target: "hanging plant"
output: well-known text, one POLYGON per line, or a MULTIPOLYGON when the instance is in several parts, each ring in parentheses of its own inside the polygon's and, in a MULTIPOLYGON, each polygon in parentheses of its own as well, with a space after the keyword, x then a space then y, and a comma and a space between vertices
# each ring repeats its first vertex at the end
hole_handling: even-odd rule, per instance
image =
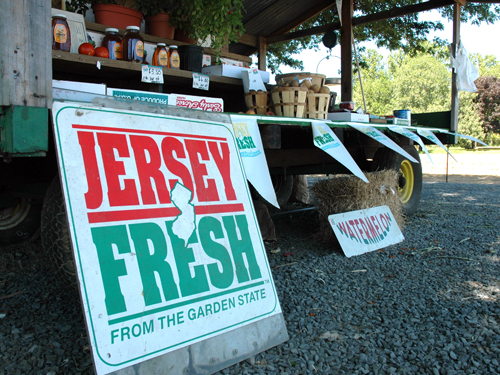
POLYGON ((216 60, 220 61, 220 54, 223 46, 231 42, 236 42, 241 34, 244 32, 242 21, 244 8, 242 0, 180 0, 175 11, 171 12, 172 22, 177 27, 181 29, 200 44, 206 41, 210 42, 210 48, 214 49, 216 56, 216 60))

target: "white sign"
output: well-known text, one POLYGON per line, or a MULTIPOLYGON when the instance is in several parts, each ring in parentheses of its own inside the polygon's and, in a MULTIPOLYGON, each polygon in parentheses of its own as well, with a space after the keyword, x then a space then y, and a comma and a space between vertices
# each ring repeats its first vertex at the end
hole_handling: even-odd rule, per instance
POLYGON ((248 180, 261 196, 268 202, 280 209, 276 196, 269 172, 261 137, 256 118, 250 118, 253 116, 231 115, 231 119, 238 146, 245 170, 246 176, 248 180))
POLYGON ((314 145, 327 153, 347 168, 355 175, 367 183, 370 183, 352 157, 328 125, 323 122, 315 121, 311 121, 311 124, 313 132, 313 141, 314 145))
POLYGON ((404 136, 411 139, 419 144, 424 151, 428 157, 432 164, 434 164, 434 163, 426 147, 421 138, 406 128, 401 127, 396 125, 387 125, 388 129, 404 136))
POLYGON ((455 161, 457 161, 449 151, 435 135, 434 133, 429 130, 420 128, 417 129, 418 134, 424 137, 443 148, 455 161))
POLYGON ((151 83, 162 84, 164 83, 163 74, 163 70, 161 67, 149 65, 142 65, 142 76, 141 81, 147 83, 151 83))
POLYGON ((193 88, 205 90, 209 91, 209 75, 198 73, 193 72, 192 77, 193 75, 193 88))
POLYGON ((384 205, 384 206, 338 214, 328 216, 328 219, 343 250, 346 257, 357 255, 383 248, 403 241, 404 238, 398 225, 389 207, 384 205))
POLYGON ((281 311, 271 274, 231 125, 221 123, 87 106, 76 103, 55 102, 53 106, 54 126, 59 165, 84 308, 97 374, 104 374, 115 371, 277 314, 281 311))
POLYGON ((370 137, 403 156, 412 162, 417 163, 419 162, 398 145, 384 134, 378 130, 370 126, 365 125, 361 125, 353 123, 349 123, 349 127, 350 126, 370 137))

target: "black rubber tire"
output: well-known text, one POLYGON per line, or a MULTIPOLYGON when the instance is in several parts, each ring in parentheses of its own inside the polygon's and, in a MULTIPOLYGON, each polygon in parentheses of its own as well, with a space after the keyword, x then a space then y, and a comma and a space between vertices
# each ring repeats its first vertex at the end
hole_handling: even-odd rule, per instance
POLYGON ((59 177, 57 176, 52 182, 47 191, 44 201, 41 218, 41 236, 42 246, 45 253, 50 262, 50 266, 59 277, 63 280, 64 284, 76 290, 77 286, 77 280, 75 263, 66 211, 59 177))
POLYGON ((400 190, 400 195, 405 215, 409 216, 415 213, 418 207, 420 201, 422 190, 422 179, 423 181, 422 168, 418 152, 413 145, 401 146, 406 152, 420 162, 418 163, 413 163, 406 158, 390 149, 384 147, 379 149, 375 154, 373 162, 374 166, 373 170, 393 169, 398 171, 405 177, 406 177, 404 186, 400 190))
POLYGON ((290 175, 286 176, 282 175, 272 175, 271 178, 278 203, 280 207, 288 202, 291 196, 294 183, 294 176, 290 175))
POLYGON ((0 245, 6 245, 19 243, 31 239, 35 237, 40 227, 40 223, 42 204, 34 202, 28 198, 19 198, 15 204, 11 207, 2 209, 0 213, 0 245))

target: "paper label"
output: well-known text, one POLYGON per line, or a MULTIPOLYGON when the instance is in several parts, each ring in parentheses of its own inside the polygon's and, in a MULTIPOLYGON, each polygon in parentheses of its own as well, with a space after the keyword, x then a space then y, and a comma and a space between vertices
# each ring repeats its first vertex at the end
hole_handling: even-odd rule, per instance
POLYGON ((209 90, 209 75, 198 73, 193 72, 193 88, 204 90, 209 90))
POLYGON ((142 68, 142 76, 141 80, 142 82, 151 83, 163 84, 164 82, 163 75, 163 71, 161 67, 158 67, 150 65, 143 65, 142 68))

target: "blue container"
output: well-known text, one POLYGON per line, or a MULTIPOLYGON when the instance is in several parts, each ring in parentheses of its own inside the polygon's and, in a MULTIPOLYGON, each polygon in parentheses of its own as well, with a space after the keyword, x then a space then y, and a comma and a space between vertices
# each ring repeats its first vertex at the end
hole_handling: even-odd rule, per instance
POLYGON ((393 113, 395 117, 403 119, 407 119, 410 120, 411 116, 411 111, 406 109, 404 110, 394 110, 393 113))

